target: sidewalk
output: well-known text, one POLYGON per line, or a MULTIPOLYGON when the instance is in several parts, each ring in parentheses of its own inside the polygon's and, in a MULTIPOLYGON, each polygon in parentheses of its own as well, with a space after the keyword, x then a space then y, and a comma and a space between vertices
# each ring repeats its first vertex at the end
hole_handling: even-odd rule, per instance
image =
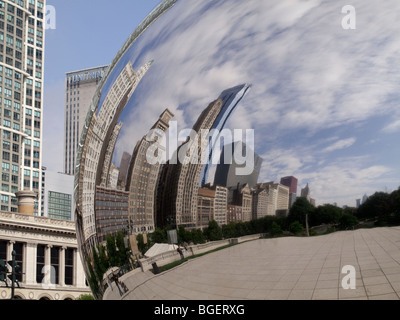
MULTIPOLYGON (((123 280, 131 292, 123 296, 123 300, 242 300, 246 299, 257 300, 297 300, 388 299, 400 300, 400 227, 389 228, 364 229, 355 231, 339 232, 323 236, 307 238, 283 238, 259 240, 245 243, 192 260, 174 269, 156 276, 150 272, 127 275, 123 280), (342 273, 342 268, 347 265, 354 266, 356 273, 356 290, 346 290, 342 289, 342 279, 347 275, 342 273)), ((105 299, 121 299, 115 290, 106 294, 105 299)))

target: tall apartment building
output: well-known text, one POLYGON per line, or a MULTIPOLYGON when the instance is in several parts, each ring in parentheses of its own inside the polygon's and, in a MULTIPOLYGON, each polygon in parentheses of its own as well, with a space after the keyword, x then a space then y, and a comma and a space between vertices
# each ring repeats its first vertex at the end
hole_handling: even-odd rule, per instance
MULTIPOLYGON (((2 105, 1 110, 1 140, 0 144, 2 161, 1 170, 1 211, 18 212, 16 193, 20 190, 26 190, 31 191, 39 195, 41 186, 42 139, 43 97, 44 52, 45 42, 45 0, 18 0, 16 1, 0 1, 0 101, 2 105)), ((41 211, 41 203, 37 200, 35 208, 35 214, 41 211)))
POLYGON ((288 176, 290 177, 285 177, 281 179, 281 184, 286 186, 289 187, 289 208, 291 208, 296 200, 297 198, 297 191, 298 179, 292 176, 288 176))
POLYGON ((268 200, 269 194, 267 190, 268 189, 261 188, 256 190, 252 193, 253 198, 252 203, 253 208, 252 211, 252 215, 253 219, 259 219, 264 217, 267 216, 268 212, 268 200))
POLYGON ((66 73, 65 90, 65 107, 64 140, 64 156, 63 163, 64 173, 74 176, 75 172, 76 158, 83 125, 95 92, 100 81, 107 70, 107 66, 102 66, 100 67, 87 69, 66 73))
POLYGON ((289 210, 289 187, 283 185, 278 183, 272 182, 267 183, 259 184, 259 188, 264 188, 268 190, 269 198, 267 208, 267 215, 287 215, 289 210))

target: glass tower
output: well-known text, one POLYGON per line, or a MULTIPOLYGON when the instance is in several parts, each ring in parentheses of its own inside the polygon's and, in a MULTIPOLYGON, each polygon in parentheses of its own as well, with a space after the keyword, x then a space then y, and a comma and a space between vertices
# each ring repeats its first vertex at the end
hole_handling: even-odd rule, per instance
MULTIPOLYGON (((29 190, 39 194, 40 190, 42 153, 42 129, 43 85, 45 30, 45 0, 13 0, 11 1, 0 1, 0 101, 1 117, 0 134, 1 140, 0 144, 1 152, 1 211, 12 212, 18 212, 16 193, 21 190, 29 190)), ((35 215, 40 211, 40 200, 35 207, 35 215)))

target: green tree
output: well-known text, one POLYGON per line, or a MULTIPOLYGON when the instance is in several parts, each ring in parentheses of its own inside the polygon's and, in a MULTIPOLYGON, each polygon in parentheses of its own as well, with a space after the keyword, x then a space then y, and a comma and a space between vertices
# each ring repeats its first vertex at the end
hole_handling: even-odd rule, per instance
POLYGON ((296 221, 292 223, 289 228, 289 231, 295 234, 298 234, 303 232, 303 228, 302 224, 297 221, 296 221))
POLYGON ((108 270, 106 269, 105 269, 99 258, 99 256, 96 249, 94 247, 92 251, 93 255, 93 259, 94 271, 96 275, 96 278, 102 280, 103 278, 104 273, 108 270))
POLYGON ((215 241, 222 240, 222 230, 219 226, 217 222, 213 220, 214 221, 210 221, 208 227, 204 230, 204 234, 206 238, 210 241, 215 241))
POLYGON ((191 233, 191 238, 193 243, 196 244, 202 244, 206 242, 206 239, 203 232, 201 230, 197 229, 192 229, 190 233, 191 233))
POLYGON ((299 197, 295 202, 290 210, 287 220, 289 224, 293 222, 298 221, 303 224, 303 227, 305 224, 306 217, 307 213, 310 217, 312 215, 315 209, 307 199, 303 197, 299 197))
POLYGON ((381 220, 385 220, 392 212, 391 203, 391 197, 388 193, 378 192, 368 198, 366 202, 360 206, 357 216, 361 219, 373 218, 377 218, 381 220))
POLYGON ((119 267, 119 258, 117 252, 115 241, 115 237, 111 235, 108 235, 106 238, 106 246, 109 264, 110 267, 119 267))
POLYGON ((147 250, 147 247, 145 243, 144 242, 144 238, 142 234, 138 234, 140 235, 137 235, 136 240, 137 238, 137 243, 139 251, 144 255, 147 250))
POLYGON ((348 214, 344 214, 340 217, 339 222, 339 227, 344 230, 353 228, 354 227, 358 224, 358 221, 356 217, 352 215, 348 214))
POLYGON ((225 225, 222 227, 223 237, 226 239, 228 239, 236 237, 236 227, 235 223, 231 222, 227 225, 225 225))
POLYGON ((181 243, 187 242, 188 243, 192 242, 192 240, 191 233, 185 230, 184 225, 183 227, 182 225, 178 227, 178 242, 181 243))
POLYGON ((163 230, 159 228, 156 228, 154 232, 155 233, 152 233, 150 237, 153 244, 154 243, 168 243, 167 234, 166 230, 163 230))
POLYGON ((119 265, 121 266, 125 265, 129 263, 129 249, 125 247, 124 234, 121 232, 120 231, 117 235, 116 240, 116 245, 118 249, 118 253, 119 265))
POLYGON ((282 234, 283 233, 282 229, 278 223, 274 221, 272 224, 271 230, 270 232, 272 236, 278 236, 282 234))
POLYGON ((343 213, 343 210, 339 207, 328 204, 322 206, 320 206, 311 211, 310 215, 309 216, 309 222, 310 226, 317 226, 323 224, 337 224, 339 221, 339 219, 343 213))
POLYGON ((107 256, 105 247, 101 244, 100 244, 98 248, 99 259, 100 265, 101 265, 103 270, 107 270, 111 267, 110 266, 107 256))

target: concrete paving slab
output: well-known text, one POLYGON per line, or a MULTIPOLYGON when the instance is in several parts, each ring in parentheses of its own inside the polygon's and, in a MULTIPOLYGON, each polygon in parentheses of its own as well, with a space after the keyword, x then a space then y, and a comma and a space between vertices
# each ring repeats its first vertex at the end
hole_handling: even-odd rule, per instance
MULTIPOLYGON (((156 276, 149 273, 126 275, 123 280, 131 291, 122 298, 127 300, 142 299, 165 299, 216 300, 220 299, 235 300, 247 299, 258 300, 322 300, 395 299, 400 300, 400 227, 394 228, 381 228, 332 233, 324 236, 305 238, 288 238, 262 239, 245 243, 191 260, 183 265, 156 276), (347 274, 342 274, 342 268, 347 265, 354 266, 356 281, 356 290, 343 290, 342 281, 347 274)), ((115 290, 111 292, 106 292, 105 299, 121 299, 115 290)))

